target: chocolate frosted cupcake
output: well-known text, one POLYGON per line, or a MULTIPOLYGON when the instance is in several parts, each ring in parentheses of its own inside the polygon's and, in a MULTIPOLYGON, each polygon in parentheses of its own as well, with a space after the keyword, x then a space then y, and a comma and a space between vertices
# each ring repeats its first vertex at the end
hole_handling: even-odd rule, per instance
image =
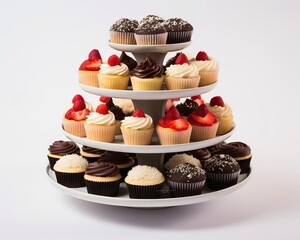
POLYGON ((201 194, 203 188, 205 183, 206 178, 205 171, 202 169, 192 164, 186 163, 184 163, 179 165, 167 172, 167 180, 170 190, 171 196, 174 197, 182 197, 196 195, 201 194))
POLYGON ((161 45, 166 44, 167 38, 168 33, 167 33, 165 28, 158 21, 154 21, 150 18, 146 19, 141 23, 139 25, 136 29, 134 34, 136 41, 137 45, 161 45))
POLYGON ((236 160, 230 156, 225 154, 222 154, 218 155, 214 155, 211 160, 207 162, 205 168, 207 180, 207 186, 212 189, 217 190, 223 189, 234 185, 237 184, 238 179, 240 172, 240 167, 236 160))
POLYGON ((113 24, 110 29, 110 35, 111 41, 112 43, 123 44, 128 44, 132 45, 136 44, 134 33, 136 29, 138 26, 138 21, 136 20, 131 20, 127 18, 122 18, 113 24))
POLYGON ((116 122, 117 128, 116 135, 120 135, 121 133, 120 127, 121 125, 121 121, 125 118, 125 114, 121 108, 113 103, 112 98, 111 97, 107 103, 106 102, 106 107, 107 105, 109 111, 110 111, 114 114, 116 122))
POLYGON ((148 22, 156 22, 161 23, 165 21, 163 18, 156 15, 148 15, 142 19, 139 23, 141 25, 148 22))
POLYGON ((106 151, 104 150, 98 149, 83 145, 81 149, 81 156, 82 156, 89 162, 94 162, 98 160, 101 155, 106 151))
POLYGON ((229 142, 231 143, 220 144, 214 147, 216 148, 212 150, 212 154, 225 154, 229 155, 235 159, 238 163, 241 169, 241 174, 249 172, 250 168, 250 163, 252 156, 250 147, 246 144, 242 142, 229 142))
POLYGON ((130 72, 138 65, 136 61, 132 58, 129 56, 123 51, 120 56, 120 62, 125 64, 125 66, 126 64, 130 72))
POLYGON ((190 99, 186 99, 185 102, 178 104, 176 107, 179 112, 181 116, 187 117, 190 113, 197 111, 197 110, 199 106, 196 102, 190 99))
POLYGON ((145 61, 144 61, 139 64, 133 69, 131 79, 133 90, 160 90, 162 86, 164 69, 162 65, 158 64, 149 56, 148 56, 145 61))
POLYGON ((106 162, 92 162, 94 163, 89 163, 86 169, 86 172, 84 176, 84 180, 87 188, 88 193, 93 194, 107 196, 114 196, 118 194, 119 190, 119 186, 121 178, 118 167, 114 164, 106 162))
POLYGON ((190 154, 191 155, 195 158, 198 159, 203 167, 204 168, 209 160, 210 160, 212 156, 208 149, 206 148, 203 148, 195 150, 188 152, 186 152, 186 154, 190 154))
POLYGON ((101 162, 109 162, 115 164, 119 168, 121 176, 123 181, 125 177, 126 177, 128 172, 135 164, 135 160, 127 154, 125 153, 108 151, 101 155, 101 156, 98 161, 101 162))
POLYGON ((191 38, 193 31, 193 26, 186 21, 185 21, 180 18, 170 18, 162 23, 161 25, 165 28, 168 33, 167 40, 167 44, 178 43, 187 42, 191 40, 191 38))
POLYGON ((51 170, 53 170, 53 167, 57 160, 58 160, 63 156, 71 154, 80 154, 80 148, 74 142, 70 141, 67 141, 59 140, 54 142, 49 146, 48 150, 49 150, 47 157, 48 156, 49 161, 51 170))

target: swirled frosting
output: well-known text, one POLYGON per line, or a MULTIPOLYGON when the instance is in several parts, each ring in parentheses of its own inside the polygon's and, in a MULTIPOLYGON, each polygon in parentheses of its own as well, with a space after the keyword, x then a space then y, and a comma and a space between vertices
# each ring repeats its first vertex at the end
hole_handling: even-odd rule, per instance
POLYGON ((125 114, 122 109, 118 106, 116 106, 113 102, 111 97, 110 99, 106 104, 107 108, 108 106, 109 111, 111 111, 114 115, 116 120, 123 120, 125 118, 125 114))
POLYGON ((106 162, 91 162, 93 163, 89 163, 86 169, 86 174, 89 175, 99 177, 111 177, 116 175, 120 172, 119 171, 118 167, 114 164, 106 162))
POLYGON ((49 147, 48 149, 51 154, 56 155, 62 156, 70 154, 80 154, 80 150, 78 146, 74 142, 70 141, 67 141, 60 140, 53 142, 49 147))
POLYGON ((178 104, 176 107, 179 112, 181 116, 185 116, 186 117, 191 113, 195 111, 197 111, 197 110, 199 106, 196 102, 190 99, 186 99, 185 102, 178 104))
POLYGON ((160 77, 163 75, 164 71, 164 69, 162 65, 156 63, 152 58, 148 56, 145 61, 141 62, 138 66, 133 69, 132 74, 134 76, 141 78, 149 78, 160 77))
POLYGON ((87 116, 86 123, 89 124, 93 124, 105 126, 109 126, 115 124, 115 118, 114 114, 110 111, 108 111, 108 114, 104 115, 97 112, 92 112, 87 116))
POLYGON ((101 156, 98 161, 109 162, 117 165, 124 164, 131 162, 133 160, 128 154, 121 152, 116 152, 108 151, 101 155, 101 156))
POLYGON ((131 116, 125 117, 125 119, 121 121, 121 126, 127 128, 138 130, 145 130, 153 128, 153 121, 151 117, 149 115, 145 114, 145 117, 135 117, 131 116))
POLYGON ((196 77, 198 76, 198 72, 199 72, 198 68, 194 65, 186 63, 185 63, 181 65, 179 64, 171 65, 170 67, 166 68, 166 76, 172 77, 176 77, 181 78, 181 77, 185 78, 196 77))
POLYGON ((120 65, 112 66, 108 65, 110 64, 103 63, 105 64, 101 64, 101 68, 99 74, 106 75, 111 75, 128 76, 129 74, 129 70, 127 66, 123 63, 121 63, 120 65))
POLYGON ((197 67, 199 72, 204 71, 214 71, 219 69, 219 64, 214 58, 210 57, 209 56, 209 60, 203 61, 201 61, 193 60, 189 62, 190 64, 195 66, 197 67))
POLYGON ((94 148, 87 146, 83 145, 82 147, 82 151, 88 153, 95 154, 99 155, 104 153, 105 151, 100 149, 94 148))
POLYGON ((251 154, 251 150, 249 146, 246 144, 242 142, 229 142, 231 143, 221 144, 216 146, 212 153, 215 154, 227 154, 234 158, 244 157, 249 155, 251 154))
POLYGON ((218 118, 230 116, 232 115, 232 110, 230 106, 225 103, 224 106, 225 107, 218 106, 216 105, 212 106, 208 103, 206 103, 206 105, 209 110, 210 111, 218 118))
POLYGON ((200 160, 200 162, 204 161, 210 158, 211 158, 211 154, 207 148, 202 148, 200 149, 195 150, 188 152, 187 153, 187 154, 191 154, 191 155, 199 160, 200 160))
POLYGON ((131 71, 138 65, 136 61, 132 58, 130 57, 123 51, 120 57, 120 62, 126 64, 129 70, 130 71, 131 71))

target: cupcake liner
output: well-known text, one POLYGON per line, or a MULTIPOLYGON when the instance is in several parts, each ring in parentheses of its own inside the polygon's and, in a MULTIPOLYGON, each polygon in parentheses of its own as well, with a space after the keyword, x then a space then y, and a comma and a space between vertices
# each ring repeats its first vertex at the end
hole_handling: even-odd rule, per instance
POLYGON ((58 183, 62 185, 70 188, 74 188, 83 187, 85 186, 84 177, 85 172, 75 173, 67 173, 59 172, 55 171, 56 178, 58 183))
POLYGON ((128 189, 129 197, 129 198, 140 199, 150 199, 159 198, 160 196, 161 191, 163 187, 163 183, 154 185, 141 186, 137 185, 133 185, 126 183, 128 189))
POLYGON ((61 158, 57 158, 47 155, 49 161, 50 169, 54 171, 54 168, 53 168, 56 162, 57 161, 61 158))
POLYGON ((98 82, 98 76, 97 76, 99 72, 97 71, 81 71, 81 70, 77 73, 79 73, 79 82, 82 84, 89 86, 95 87, 99 87, 98 82))
POLYGON ((87 192, 90 194, 100 195, 105 196, 115 196, 118 194, 119 190, 119 188, 120 180, 109 182, 100 182, 92 181, 85 179, 84 180, 87 188, 87 192))
POLYGON ((133 90, 161 90, 163 81, 163 77, 145 78, 140 78, 132 75, 131 80, 133 90))
POLYGON ((110 41, 113 43, 121 44, 136 45, 136 41, 135 39, 134 32, 122 32, 110 31, 110 41))
POLYGON ((190 41, 192 36, 193 30, 189 31, 177 31, 179 32, 173 31, 168 32, 167 40, 167 44, 179 43, 186 42, 190 41))
POLYGON ((232 130, 233 126, 233 116, 227 116, 229 117, 224 117, 218 118, 219 122, 218 130, 217 131, 217 135, 223 135, 227 133, 232 130))
POLYGON ((124 143, 130 145, 148 145, 150 144, 152 140, 152 136, 154 131, 154 128, 149 129, 145 130, 139 130, 129 129, 122 127, 121 126, 121 130, 123 137, 124 143))
POLYGON ((216 82, 218 78, 218 70, 214 70, 216 71, 203 71, 199 72, 199 74, 201 77, 201 81, 199 83, 199 87, 206 86, 212 84, 216 82))
POLYGON ((238 178, 240 173, 240 169, 239 171, 232 173, 212 173, 206 172, 206 178, 207 176, 206 183, 207 181, 207 186, 212 189, 217 190, 223 189, 234 185, 237 184, 238 178))
POLYGON ((194 88, 198 87, 200 79, 200 76, 196 76, 198 77, 188 78, 183 78, 169 77, 165 77, 166 89, 169 90, 185 89, 194 88))
POLYGON ((162 45, 166 44, 167 38, 168 33, 166 31, 165 33, 155 34, 148 34, 142 35, 138 34, 134 34, 136 41, 137 45, 162 45))
POLYGON ((219 121, 211 126, 198 126, 194 125, 192 126, 191 141, 200 141, 210 139, 216 137, 217 129, 218 131, 219 121))
POLYGON ((69 120, 65 118, 63 118, 63 127, 65 131, 73 135, 80 137, 85 137, 86 135, 85 129, 84 126, 85 120, 81 121, 69 120))
POLYGON ((116 131, 116 124, 109 126, 102 126, 94 124, 89 124, 85 123, 84 125, 87 139, 102 142, 106 142, 110 143, 114 142, 116 131))
POLYGON ((200 182, 190 183, 180 183, 169 180, 167 180, 170 189, 170 193, 172 197, 181 197, 197 195, 201 194, 203 188, 205 183, 205 180, 200 182))
POLYGON ((188 143, 190 142, 191 133, 192 131, 192 127, 190 127, 186 130, 182 131, 170 131, 161 127, 159 127, 155 130, 157 130, 157 134, 159 139, 160 144, 163 145, 177 144, 188 143))
POLYGON ((249 157, 251 158, 240 160, 235 159, 237 160, 235 161, 237 161, 239 165, 241 170, 240 174, 248 173, 250 170, 250 165, 251 159, 253 157, 249 157))
POLYGON ((125 90, 127 89, 129 80, 129 76, 110 75, 102 74, 98 74, 98 84, 100 88, 113 89, 121 90, 125 90))

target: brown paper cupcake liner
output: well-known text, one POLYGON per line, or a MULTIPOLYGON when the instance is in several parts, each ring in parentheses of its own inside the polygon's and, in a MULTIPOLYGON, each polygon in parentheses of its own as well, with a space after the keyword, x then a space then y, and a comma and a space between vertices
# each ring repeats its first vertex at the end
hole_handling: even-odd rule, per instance
POLYGON ((49 165, 51 170, 54 171, 54 168, 53 168, 56 162, 57 161, 61 158, 55 158, 48 155, 47 156, 49 161, 49 165))
POLYGON ((201 77, 201 81, 199 83, 199 87, 210 85, 214 83, 218 80, 218 70, 214 70, 216 71, 203 71, 199 72, 199 74, 201 77))
POLYGON ((129 80, 129 76, 120 76, 114 75, 98 74, 98 84, 100 88, 110 89, 125 90, 127 89, 129 80))
POLYGON ((252 156, 251 158, 250 156, 250 158, 242 160, 235 160, 237 161, 239 165, 241 170, 240 174, 248 173, 250 170, 250 164, 252 156))
POLYGON ((200 141, 215 138, 216 136, 217 130, 219 125, 219 121, 211 126, 199 126, 193 125, 191 136, 191 141, 200 141))
POLYGON ((205 183, 205 180, 200 182, 192 183, 180 183, 168 180, 167 181, 170 189, 170 193, 172 197, 181 197, 197 195, 201 194, 203 188, 205 183))
POLYGON ((63 127, 65 131, 73 135, 80 137, 85 137, 86 135, 85 129, 84 126, 84 122, 86 121, 81 121, 69 120, 65 118, 63 118, 63 127))
POLYGON ((98 82, 98 71, 79 71, 79 82, 82 84, 89 86, 95 87, 99 87, 98 82))
POLYGON ((135 45, 136 45, 136 41, 135 39, 134 32, 122 32, 110 31, 110 39, 112 43, 122 44, 135 45))
POLYGON ((167 38, 168 33, 166 32, 167 33, 153 34, 146 34, 144 35, 134 34, 136 41, 137 45, 162 45, 166 44, 167 38))
POLYGON ((183 78, 169 77, 165 77, 166 89, 169 90, 185 89, 194 88, 198 87, 200 80, 201 82, 200 76, 196 76, 198 77, 188 78, 183 78))
POLYGON ((119 188, 120 180, 111 182, 102 182, 90 181, 86 179, 84 179, 87 188, 87 192, 91 194, 106 196, 115 196, 118 194, 119 190, 119 188))
POLYGON ((75 173, 67 173, 59 172, 55 171, 56 178, 58 183, 62 185, 70 188, 74 188, 83 187, 85 186, 84 177, 85 172, 75 173))
POLYGON ((207 176, 206 182, 208 187, 212 189, 217 190, 223 189, 234 185, 237 184, 238 178, 240 173, 240 169, 238 172, 232 173, 212 173, 206 172, 206 178, 207 176))
POLYGON ((172 32, 170 32, 172 31, 168 32, 167 40, 167 44, 179 43, 186 42, 190 41, 191 39, 191 38, 193 31, 184 31, 174 32, 176 31, 172 32))
POLYGON ((161 191, 163 187, 163 183, 149 186, 143 186, 133 185, 126 183, 128 190, 129 196, 130 198, 141 199, 150 199, 159 198, 160 196, 161 191))
POLYGON ((102 142, 106 142, 110 143, 114 142, 116 131, 116 124, 115 124, 111 126, 101 126, 94 124, 89 124, 85 123, 84 125, 86 133, 87 139, 102 142))

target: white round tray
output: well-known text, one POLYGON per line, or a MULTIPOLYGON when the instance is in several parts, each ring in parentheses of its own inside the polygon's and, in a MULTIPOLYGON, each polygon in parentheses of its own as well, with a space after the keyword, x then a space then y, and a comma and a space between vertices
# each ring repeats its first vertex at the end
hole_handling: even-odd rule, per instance
POLYGON ((226 195, 231 193, 239 189, 247 183, 250 177, 251 173, 251 168, 249 173, 240 175, 237 184, 228 188, 222 190, 214 191, 209 189, 205 186, 203 190, 201 195, 189 196, 190 197, 170 198, 148 199, 130 199, 128 195, 127 188, 125 183, 121 183, 119 192, 118 196, 114 197, 110 197, 95 195, 87 193, 86 187, 78 188, 68 188, 62 185, 58 184, 56 180, 55 173, 47 165, 46 171, 48 179, 52 185, 62 192, 76 198, 91 202, 107 205, 127 207, 138 208, 161 208, 168 207, 181 206, 199 203, 212 200, 226 195))

